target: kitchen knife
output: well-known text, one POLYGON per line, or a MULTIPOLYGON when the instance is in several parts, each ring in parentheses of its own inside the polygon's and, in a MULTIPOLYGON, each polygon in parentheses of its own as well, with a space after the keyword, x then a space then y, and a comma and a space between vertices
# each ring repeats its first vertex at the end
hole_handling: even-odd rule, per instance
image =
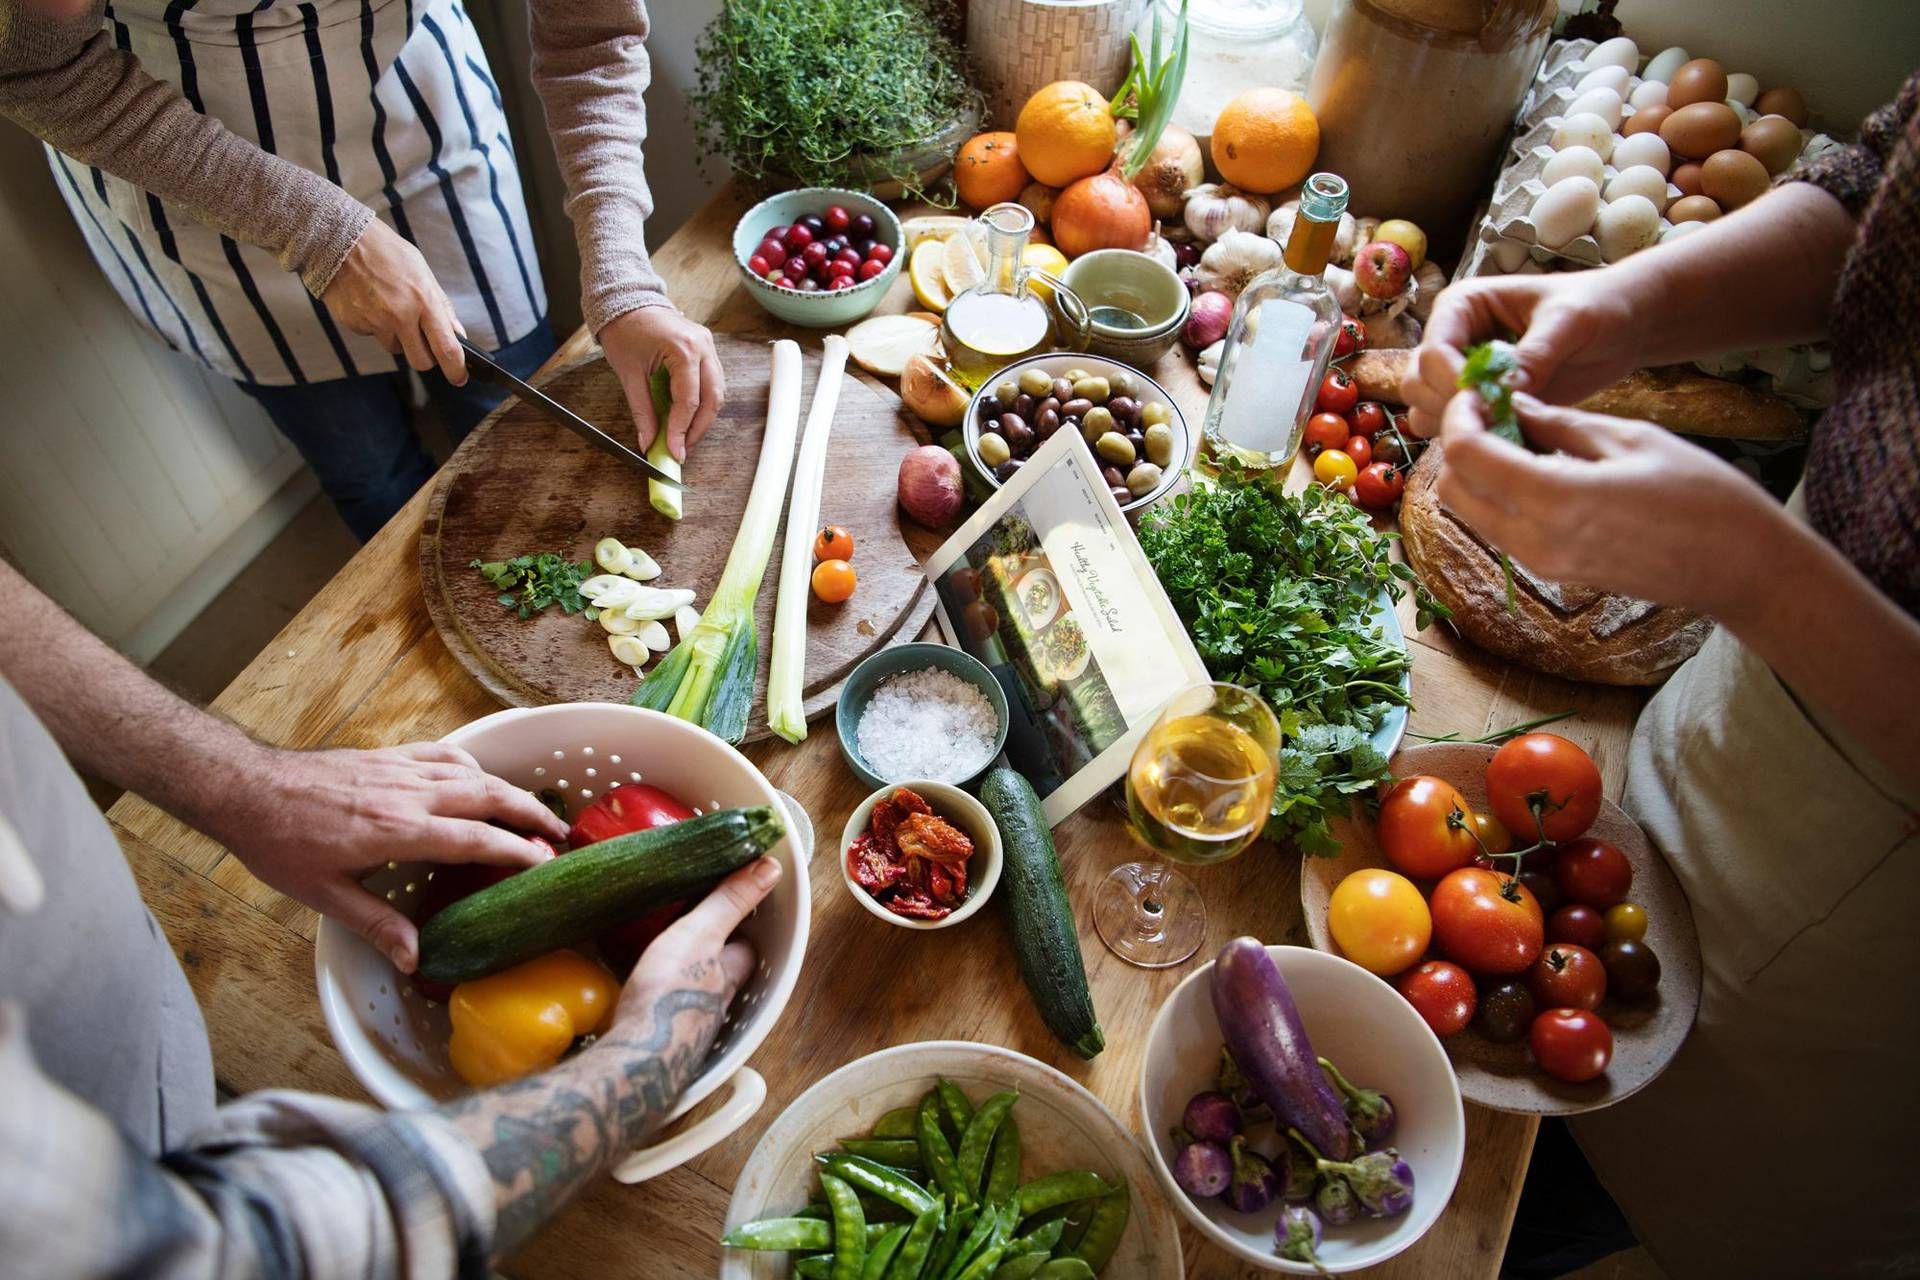
POLYGON ((491 357, 464 338, 458 338, 467 355, 470 373, 512 390, 524 401, 595 447, 632 464, 654 481, 682 490, 687 487, 682 481, 523 380, 496 362, 491 357))

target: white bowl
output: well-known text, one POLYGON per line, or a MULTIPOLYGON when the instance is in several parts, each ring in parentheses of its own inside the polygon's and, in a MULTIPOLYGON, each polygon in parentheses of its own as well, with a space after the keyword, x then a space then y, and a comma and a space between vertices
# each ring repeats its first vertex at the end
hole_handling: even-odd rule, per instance
MULTIPOLYGON (((1413 1208, 1396 1218, 1328 1227, 1317 1257, 1329 1273, 1351 1272, 1383 1262, 1408 1248, 1432 1226, 1446 1206, 1458 1178, 1464 1150, 1464 1111, 1453 1069, 1437 1038, 1411 1006, 1385 982, 1342 958, 1299 947, 1267 947, 1287 983, 1316 1052, 1333 1062, 1354 1084, 1383 1090, 1396 1106, 1398 1124, 1392 1142, 1415 1173, 1413 1208)), ((1141 1114, 1155 1168, 1169 1199, 1210 1240, 1239 1257, 1269 1270, 1313 1276, 1313 1266, 1281 1259, 1274 1250, 1274 1227, 1283 1206, 1277 1201, 1261 1214, 1241 1214, 1217 1198, 1198 1204, 1176 1185, 1170 1168, 1178 1153, 1170 1131, 1180 1123, 1188 1099, 1212 1087, 1223 1041, 1211 1000, 1211 961, 1184 980, 1162 1004, 1148 1035, 1141 1077, 1141 1114)))
MULTIPOLYGON (((555 788, 575 807, 602 790, 644 778, 704 812, 718 807, 770 805, 787 820, 789 833, 768 852, 784 866, 781 881, 739 931, 755 945, 758 961, 700 1071, 669 1118, 677 1118, 731 1080, 734 1088, 726 1104, 684 1132, 630 1155, 614 1172, 622 1181, 639 1182, 690 1160, 749 1120, 765 1097, 765 1081, 744 1064, 777 1022, 799 976, 808 938, 811 909, 808 870, 811 827, 739 751, 697 726, 654 711, 607 703, 573 703, 504 710, 474 721, 442 739, 469 751, 486 771, 527 789, 555 788)), ((322 919, 316 943, 316 976, 322 1010, 334 1042, 361 1085, 392 1109, 421 1109, 468 1092, 447 1059, 448 1022, 445 1007, 420 996, 377 949, 331 919, 322 919)), ((406 910, 415 903, 432 870, 423 864, 399 862, 367 879, 366 886, 406 910)))
POLYGON ((866 798, 851 814, 840 841, 839 866, 846 889, 866 910, 895 926, 922 931, 940 930, 959 923, 977 913, 996 888, 1003 866, 1003 845, 996 825, 982 802, 951 784, 925 780, 910 780, 881 787, 866 798), (854 881, 849 869, 848 852, 855 840, 866 830, 874 806, 904 786, 922 796, 939 816, 946 819, 974 840, 974 854, 968 865, 969 891, 961 906, 939 921, 914 919, 893 913, 854 881))
MULTIPOLYGON (((816 1183, 813 1152, 832 1150, 841 1139, 866 1134, 886 1111, 915 1104, 942 1077, 958 1085, 977 1104, 998 1090, 1017 1089, 1022 1097, 1012 1113, 1020 1127, 1023 1155, 1022 1181, 1063 1170, 1090 1169, 1110 1181, 1124 1181, 1132 1197, 1131 1218, 1105 1275, 1116 1280, 1180 1280, 1184 1273, 1178 1223, 1155 1183, 1139 1143, 1098 1099, 1066 1075, 1030 1057, 1000 1047, 971 1042, 933 1041, 891 1047, 863 1057, 828 1074, 795 1099, 763 1134, 738 1178, 722 1231, 762 1218, 789 1214, 805 1206, 816 1183)), ((787 1254, 722 1250, 720 1280, 775 1280, 789 1275, 787 1254)))

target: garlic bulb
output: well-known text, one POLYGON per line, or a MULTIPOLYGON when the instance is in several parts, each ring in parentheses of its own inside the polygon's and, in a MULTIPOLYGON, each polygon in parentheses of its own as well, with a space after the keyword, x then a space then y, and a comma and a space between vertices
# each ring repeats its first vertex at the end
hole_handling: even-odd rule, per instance
POLYGON ((1202 290, 1220 292, 1236 299, 1254 277, 1279 265, 1284 257, 1278 244, 1264 236, 1248 231, 1228 229, 1203 253, 1196 276, 1202 290))
MULTIPOLYGON (((1329 261, 1344 266, 1350 264, 1357 249, 1365 241, 1358 236, 1358 225, 1353 215, 1342 212, 1334 241, 1329 253, 1329 261)), ((1291 234, 1298 211, 1299 200, 1295 199, 1286 202, 1275 208, 1265 225, 1265 233, 1284 248, 1291 234)), ((1376 226, 1378 220, 1367 220, 1376 226)))
POLYGON ((1352 271, 1340 266, 1330 264, 1324 274, 1324 278, 1342 311, 1350 315, 1358 315, 1365 297, 1358 288, 1352 271))
POLYGON ((1144 250, 1145 254, 1160 262, 1172 271, 1178 272, 1178 262, 1172 244, 1160 233, 1156 223, 1155 233, 1150 236, 1144 250))
POLYGON ((1438 265, 1429 260, 1422 263, 1415 273, 1415 295, 1410 308, 1413 316, 1423 323, 1429 318, 1437 295, 1447 284, 1446 274, 1438 265))
POLYGON ((1211 344, 1196 354, 1196 369, 1201 380, 1210 386, 1214 383, 1224 346, 1224 338, 1211 344))
POLYGON ((1242 191, 1227 184, 1203 184, 1186 191, 1183 215, 1186 226, 1198 238, 1205 241, 1217 241, 1228 231, 1259 232, 1266 222, 1271 206, 1266 197, 1242 191))

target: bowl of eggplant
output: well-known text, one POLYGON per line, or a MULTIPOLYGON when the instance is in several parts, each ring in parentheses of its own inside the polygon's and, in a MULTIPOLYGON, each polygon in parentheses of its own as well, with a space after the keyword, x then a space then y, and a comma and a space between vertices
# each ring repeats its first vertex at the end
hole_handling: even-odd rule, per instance
POLYGON ((1388 984, 1341 957, 1239 937, 1179 985, 1162 1005, 1149 1032, 1140 1081, 1140 1106, 1150 1158, 1169 1199, 1208 1239, 1242 1259, 1267 1270, 1307 1275, 1352 1272, 1381 1263, 1413 1245, 1440 1216, 1456 1185, 1464 1152, 1464 1109, 1449 1058, 1428 1026, 1388 984))

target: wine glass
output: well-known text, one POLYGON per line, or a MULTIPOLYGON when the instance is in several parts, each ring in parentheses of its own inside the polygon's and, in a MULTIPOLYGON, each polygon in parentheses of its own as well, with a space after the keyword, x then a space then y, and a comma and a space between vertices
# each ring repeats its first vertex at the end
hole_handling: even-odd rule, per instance
POLYGON ((1273 711, 1258 694, 1236 685, 1215 682, 1193 686, 1174 695, 1138 744, 1128 768, 1126 787, 1130 825, 1135 838, 1162 857, 1126 863, 1112 871, 1097 891, 1093 914, 1096 929, 1108 947, 1127 962, 1150 969, 1171 966, 1192 957, 1206 937, 1206 910, 1196 887, 1163 859, 1202 866, 1235 857, 1259 836, 1270 809, 1277 779, 1281 731, 1273 711))

